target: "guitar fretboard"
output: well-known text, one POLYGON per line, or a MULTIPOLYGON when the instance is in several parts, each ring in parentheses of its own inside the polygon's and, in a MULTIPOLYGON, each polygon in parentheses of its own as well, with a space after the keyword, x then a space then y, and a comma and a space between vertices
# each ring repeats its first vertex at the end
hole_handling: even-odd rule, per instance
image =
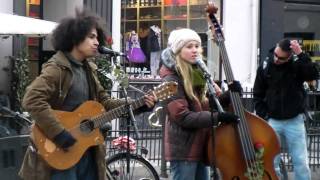
MULTIPOLYGON (((122 105, 120 106, 102 114, 98 116, 91 119, 94 125, 94 128, 102 127, 102 125, 116 118, 120 117, 127 112, 128 105, 122 105)), ((143 96, 132 102, 130 104, 133 110, 137 109, 145 105, 144 98, 143 96)))

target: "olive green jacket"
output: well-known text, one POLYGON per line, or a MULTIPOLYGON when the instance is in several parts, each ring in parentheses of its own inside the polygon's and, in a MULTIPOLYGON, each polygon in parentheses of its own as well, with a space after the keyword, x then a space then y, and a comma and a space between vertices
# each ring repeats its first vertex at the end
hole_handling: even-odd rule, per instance
MULTIPOLYGON (((22 105, 24 109, 30 113, 33 120, 40 128, 47 137, 51 139, 64 130, 64 128, 55 117, 52 110, 58 110, 66 96, 71 85, 72 79, 72 71, 70 62, 62 52, 57 52, 48 62, 43 65, 41 73, 27 88, 22 105)), ((24 180, 43 180, 50 179, 51 168, 46 163, 37 153, 35 148, 30 145, 27 149, 19 174, 24 180)), ((103 88, 99 82, 96 73, 97 66, 93 63, 89 61, 89 66, 91 67, 90 72, 95 80, 89 81, 89 86, 93 87, 94 91, 92 91, 91 97, 102 104, 107 111, 123 104, 124 101, 116 99, 112 99, 103 88)), ((99 178, 100 180, 105 179, 105 170, 106 166, 105 161, 106 150, 104 145, 94 147, 95 152, 99 178)))

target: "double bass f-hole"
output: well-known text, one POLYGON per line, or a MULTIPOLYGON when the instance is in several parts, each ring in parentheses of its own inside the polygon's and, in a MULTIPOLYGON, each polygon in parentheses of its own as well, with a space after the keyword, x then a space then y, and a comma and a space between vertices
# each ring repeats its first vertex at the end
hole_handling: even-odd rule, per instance
MULTIPOLYGON (((215 131, 215 136, 210 138, 208 142, 208 161, 219 169, 223 179, 228 180, 241 180, 245 179, 254 180, 274 180, 278 179, 273 166, 274 157, 280 152, 280 145, 273 129, 262 119, 244 109, 239 93, 235 92, 230 92, 230 97, 232 104, 232 108, 234 113, 239 116, 240 122, 236 125, 228 125, 224 124, 218 127, 215 131)), ((212 3, 209 3, 206 9, 208 22, 210 25, 215 42, 219 47, 220 53, 220 57, 222 61, 227 82, 229 83, 235 80, 224 42, 225 41, 225 37, 215 15, 219 9, 212 3)))

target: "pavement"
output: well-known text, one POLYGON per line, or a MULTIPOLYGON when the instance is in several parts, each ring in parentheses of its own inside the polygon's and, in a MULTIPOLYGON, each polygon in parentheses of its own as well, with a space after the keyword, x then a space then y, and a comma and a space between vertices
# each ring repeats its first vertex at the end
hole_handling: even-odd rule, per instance
MULTIPOLYGON (((320 168, 316 168, 318 169, 313 170, 315 171, 311 170, 311 180, 319 180, 320 178, 320 168)), ((294 173, 292 172, 288 172, 288 180, 294 180, 294 173)))
MULTIPOLYGON (((312 170, 311 171, 311 180, 320 180, 320 166, 319 168, 312 170)), ((294 180, 294 173, 292 172, 288 172, 288 180, 294 180)), ((171 178, 167 177, 161 177, 160 175, 160 180, 168 180, 171 178)), ((160 168, 161 167, 157 166, 155 167, 158 173, 159 175, 161 171, 160 172, 160 168)), ((168 173, 167 175, 169 176, 170 175, 168 171, 167 173, 168 173)))

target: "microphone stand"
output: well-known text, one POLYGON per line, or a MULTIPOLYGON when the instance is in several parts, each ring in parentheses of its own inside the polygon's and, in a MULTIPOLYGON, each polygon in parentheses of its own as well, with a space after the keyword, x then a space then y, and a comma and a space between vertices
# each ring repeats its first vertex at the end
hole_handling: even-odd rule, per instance
POLYGON ((130 133, 130 125, 133 125, 135 132, 138 138, 140 138, 140 133, 139 133, 136 125, 136 121, 133 113, 132 106, 129 102, 128 100, 128 96, 126 88, 123 85, 122 87, 125 98, 126 103, 125 105, 127 110, 126 114, 127 124, 127 131, 126 129, 127 135, 127 139, 128 137, 127 143, 126 156, 127 170, 126 168, 127 174, 127 179, 129 179, 130 171, 130 155, 129 157, 130 151, 130 145, 129 141, 130 133))
MULTIPOLYGON (((2 112, 2 111, 10 115, 15 118, 17 118, 24 121, 25 122, 29 125, 33 124, 32 123, 30 120, 19 113, 17 112, 15 112, 4 106, 0 105, 0 112, 2 112)), ((16 121, 16 122, 22 126, 23 126, 20 122, 16 121)))
MULTIPOLYGON (((218 112, 224 112, 224 111, 219 101, 217 96, 216 91, 214 88, 214 83, 212 79, 211 80, 211 75, 207 72, 203 71, 205 80, 206 78, 208 89, 208 94, 209 104, 211 115, 211 119, 214 126, 212 129, 212 146, 215 147, 215 127, 219 126, 218 125, 218 121, 213 118, 215 104, 218 110, 218 112)), ((213 179, 219 179, 217 172, 217 170, 215 164, 214 164, 211 166, 213 170, 213 179)), ((215 160, 215 157, 214 158, 215 160)))
MULTIPOLYGON (((133 111, 132 106, 129 101, 128 98, 127 87, 121 82, 120 81, 120 85, 123 91, 125 99, 125 106, 127 110, 125 116, 125 117, 127 120, 127 127, 126 132, 128 140, 127 143, 126 156, 127 170, 126 168, 127 174, 127 179, 129 179, 130 173, 130 145, 129 141, 130 133, 130 126, 132 125, 134 128, 135 133, 138 139, 142 137, 141 136, 139 132, 136 124, 136 120, 133 111)), ((111 53, 112 62, 117 65, 117 62, 113 60, 116 59, 117 56, 125 57, 127 61, 127 57, 125 54, 119 55, 115 53, 113 53, 112 55, 111 53)), ((133 89, 141 93, 145 94, 145 93, 137 88, 136 88, 128 83, 128 87, 133 89)), ((123 62, 124 66, 122 70, 125 74, 125 63, 127 62, 123 62)), ((120 64, 119 67, 121 67, 120 64)))
MULTIPOLYGON (((124 95, 126 104, 125 104, 127 108, 127 114, 129 115, 128 118, 130 117, 131 121, 132 122, 128 121, 127 122, 128 125, 131 124, 133 125, 135 132, 137 136, 137 138, 140 138, 141 136, 136 125, 136 122, 132 108, 132 105, 129 103, 128 98, 127 87, 122 83, 120 83, 120 85, 122 88, 124 95)), ((137 88, 136 88, 128 83, 128 87, 133 89, 141 93, 145 94, 144 92, 137 88)), ((118 54, 112 54, 112 58, 116 58, 118 54)), ((127 60, 127 56, 125 55, 118 55, 119 56, 125 57, 127 60)), ((125 71, 125 69, 121 69, 123 70, 124 73, 125 71)), ((128 139, 129 137, 129 133, 127 133, 128 135, 128 139)))
MULTIPOLYGON (((128 140, 127 143, 126 156, 127 170, 126 168, 127 174, 127 179, 129 179, 130 173, 130 145, 129 141, 130 133, 130 126, 132 125, 134 129, 136 135, 139 140, 141 137, 136 124, 136 120, 134 115, 132 106, 129 101, 128 98, 127 88, 123 83, 119 83, 122 88, 124 94, 125 100, 125 104, 127 111, 126 110, 127 125, 127 129, 126 131, 128 140)), ((128 83, 128 87, 133 88, 133 86, 129 85, 129 81, 128 83)), ((127 61, 127 56, 125 55, 121 56, 126 58, 127 61)), ((122 69, 124 73, 125 73, 125 69, 122 69)), ((123 62, 124 64, 126 63, 124 62, 123 62)))

